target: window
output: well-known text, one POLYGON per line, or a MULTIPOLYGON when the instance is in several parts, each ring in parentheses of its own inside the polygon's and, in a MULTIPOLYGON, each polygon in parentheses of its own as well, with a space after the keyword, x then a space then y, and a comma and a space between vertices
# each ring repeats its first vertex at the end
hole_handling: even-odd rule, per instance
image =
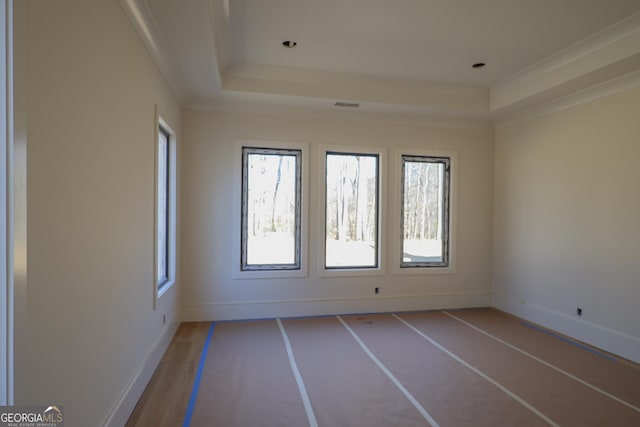
POLYGON ((401 252, 400 268, 436 267, 449 267, 449 242, 450 168, 451 158, 413 155, 402 155, 401 198, 401 252))
POLYGON ((175 245, 176 201, 175 192, 176 186, 175 135, 164 121, 159 117, 156 152, 157 157, 156 170, 156 250, 155 263, 156 287, 159 295, 165 292, 175 281, 175 245))
POLYGON ((379 267, 379 154, 361 153, 348 153, 327 151, 325 161, 325 238, 324 265, 325 269, 375 269, 379 267))
POLYGON ((242 147, 242 214, 241 271, 301 270, 301 190, 302 180, 301 165, 302 149, 284 149, 253 147, 242 147))
POLYGON ((157 272, 158 286, 162 286, 169 279, 169 267, 168 263, 170 250, 168 237, 169 233, 169 190, 170 186, 169 179, 170 160, 169 151, 169 145, 170 135, 166 132, 164 128, 160 127, 158 134, 158 189, 157 236, 158 234, 157 272))

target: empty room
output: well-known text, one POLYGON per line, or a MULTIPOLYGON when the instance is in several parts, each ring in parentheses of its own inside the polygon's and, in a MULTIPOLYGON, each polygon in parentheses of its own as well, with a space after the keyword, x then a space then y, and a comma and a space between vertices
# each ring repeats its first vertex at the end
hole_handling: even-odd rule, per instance
POLYGON ((41 414, 52 425, 78 426, 640 426, 640 57, 640 0, 304 0, 2 0, 2 109, 0 203, 1 211, 0 426, 41 414))

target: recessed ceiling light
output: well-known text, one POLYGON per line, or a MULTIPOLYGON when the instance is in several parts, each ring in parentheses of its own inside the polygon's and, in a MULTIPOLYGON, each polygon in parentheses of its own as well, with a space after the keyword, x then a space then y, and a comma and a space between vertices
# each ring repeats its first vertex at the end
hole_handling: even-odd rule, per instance
POLYGON ((287 48, 293 48, 297 46, 297 42, 293 40, 286 40, 282 42, 282 45, 287 48))
POLYGON ((474 63, 472 66, 472 68, 481 68, 487 65, 485 64, 487 63, 481 62, 477 62, 479 63, 474 63))

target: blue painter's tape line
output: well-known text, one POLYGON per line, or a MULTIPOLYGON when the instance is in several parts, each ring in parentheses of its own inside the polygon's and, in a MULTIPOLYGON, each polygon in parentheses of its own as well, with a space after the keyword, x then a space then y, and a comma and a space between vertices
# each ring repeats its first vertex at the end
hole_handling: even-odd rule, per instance
POLYGON ((208 349, 213 333, 215 326, 215 322, 212 322, 203 348, 197 371, 188 405, 183 424, 183 427, 190 427, 191 420, 197 397, 201 378, 208 351, 208 349))
POLYGON ((519 322, 525 326, 543 333, 575 346, 579 348, 611 361, 618 362, 617 359, 609 355, 596 350, 590 347, 564 337, 547 330, 528 323, 523 321, 519 322))

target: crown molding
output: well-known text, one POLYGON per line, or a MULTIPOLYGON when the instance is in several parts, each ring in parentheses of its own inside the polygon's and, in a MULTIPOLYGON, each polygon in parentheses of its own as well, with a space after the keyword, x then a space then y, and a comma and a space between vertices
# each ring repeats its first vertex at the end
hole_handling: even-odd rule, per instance
POLYGON ((121 7, 131 23, 152 59, 156 64, 171 90, 181 104, 186 100, 186 94, 183 87, 179 73, 172 59, 167 53, 166 43, 160 32, 149 7, 146 0, 118 0, 121 7))
POLYGON ((620 92, 640 86, 640 70, 628 74, 579 91, 544 104, 535 106, 494 120, 496 128, 508 127, 541 116, 564 110, 620 92))
POLYGON ((215 58, 217 66, 217 71, 218 87, 220 83, 221 70, 226 69, 230 61, 230 54, 228 50, 231 45, 231 32, 230 27, 231 21, 229 0, 209 0, 208 3, 211 31, 211 36, 213 40, 215 48, 215 58))
POLYGON ((498 116, 506 115, 563 97, 569 94, 633 72, 640 69, 640 13, 636 13, 628 18, 595 34, 491 87, 490 110, 498 116))
POLYGON ((327 107, 325 100, 314 98, 306 98, 277 95, 266 95, 258 93, 236 93, 224 92, 217 97, 213 103, 207 101, 200 104, 194 104, 187 107, 192 110, 214 111, 225 113, 253 114, 347 121, 414 125, 445 128, 454 128, 492 130, 494 126, 492 122, 486 117, 479 118, 475 115, 467 116, 456 116, 449 114, 437 114, 433 111, 426 111, 422 109, 413 109, 402 106, 379 105, 367 103, 356 109, 349 109, 334 107, 327 107))
POLYGON ((319 98, 331 101, 331 106, 336 100, 395 105, 401 105, 429 109, 435 112, 456 114, 476 114, 480 115, 488 113, 489 97, 489 89, 482 87, 435 83, 422 81, 386 78, 331 72, 274 67, 249 64, 236 64, 224 71, 222 78, 222 86, 224 90, 279 95, 319 98))

